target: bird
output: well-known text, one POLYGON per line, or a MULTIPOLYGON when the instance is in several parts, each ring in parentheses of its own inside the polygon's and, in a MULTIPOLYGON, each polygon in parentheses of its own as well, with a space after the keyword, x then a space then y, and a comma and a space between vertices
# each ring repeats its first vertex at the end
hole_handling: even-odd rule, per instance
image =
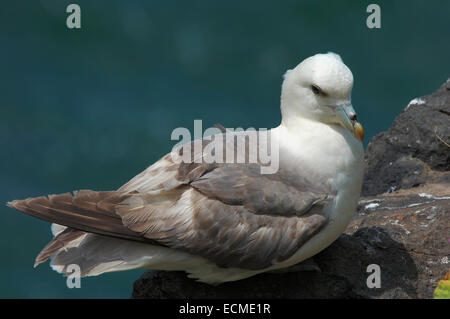
POLYGON ((244 279, 261 273, 287 270, 308 260, 334 242, 345 230, 355 213, 362 186, 364 164, 362 143, 364 132, 351 102, 353 74, 337 53, 329 52, 312 55, 284 74, 280 100, 281 124, 267 131, 233 131, 218 124, 218 133, 178 146, 116 190, 110 191, 81 190, 8 202, 9 207, 51 223, 53 238, 36 257, 35 266, 50 259, 50 267, 68 277, 71 264, 79 265, 81 276, 94 276, 109 272, 139 269, 187 272, 187 277, 212 285, 244 279), (268 162, 258 155, 256 159, 244 152, 270 146, 271 161, 278 162, 270 170, 268 162), (234 155, 226 161, 220 151, 232 153, 243 142, 244 155, 234 155), (216 157, 214 161, 208 160, 205 151, 208 147, 216 157))

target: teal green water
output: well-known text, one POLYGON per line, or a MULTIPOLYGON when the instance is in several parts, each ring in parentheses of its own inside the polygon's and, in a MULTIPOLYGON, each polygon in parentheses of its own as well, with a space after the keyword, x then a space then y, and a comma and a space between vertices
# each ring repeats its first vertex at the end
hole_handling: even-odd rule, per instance
MULTIPOLYGON (((305 58, 319 52, 333 51, 340 54, 355 76, 353 103, 366 132, 366 143, 376 134, 386 129, 412 98, 432 93, 450 76, 450 1, 380 1, 382 28, 377 30, 366 28, 366 7, 371 1, 207 1, 9 1, 0 8, 0 109, 0 203, 14 199, 84 189, 110 190, 118 187, 171 149, 170 134, 175 127, 193 128, 193 119, 202 119, 205 128, 219 122, 228 127, 274 127, 280 123, 279 99, 282 74, 305 58), (82 30, 68 30, 65 25, 67 4, 77 2, 82 10, 82 30)), ((2 205, 0 212, 1 233, 0 238, 0 298, 90 298, 97 297, 126 298, 130 296, 133 282, 142 271, 114 273, 81 280, 81 289, 67 289, 65 278, 53 272, 46 263, 33 270, 34 258, 51 237, 48 223, 18 213, 2 205)))

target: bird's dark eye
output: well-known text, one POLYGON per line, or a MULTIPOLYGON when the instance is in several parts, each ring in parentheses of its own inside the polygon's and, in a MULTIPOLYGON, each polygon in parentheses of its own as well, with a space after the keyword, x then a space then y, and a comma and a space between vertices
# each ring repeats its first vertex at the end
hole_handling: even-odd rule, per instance
POLYGON ((311 84, 311 89, 315 95, 319 95, 324 96, 326 95, 318 86, 313 84, 312 86, 311 84))

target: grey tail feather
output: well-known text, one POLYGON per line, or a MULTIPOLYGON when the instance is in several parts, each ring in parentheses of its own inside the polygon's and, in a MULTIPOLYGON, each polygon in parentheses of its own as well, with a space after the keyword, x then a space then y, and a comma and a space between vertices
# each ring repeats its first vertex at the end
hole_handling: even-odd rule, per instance
POLYGON ((66 247, 71 242, 85 235, 86 232, 81 231, 70 228, 66 228, 66 229, 54 237, 41 251, 38 255, 35 260, 34 267, 37 267, 41 263, 45 262, 55 253, 62 248, 66 247))
MULTIPOLYGON (((76 230, 136 241, 153 243, 154 242, 143 237, 138 233, 132 231, 123 225, 121 217, 114 212, 116 208, 128 195, 117 191, 99 192, 88 190, 73 191, 73 195, 68 193, 31 198, 9 202, 8 206, 24 213, 44 220, 53 223, 66 226, 76 230)), ((59 245, 56 241, 55 243, 50 242, 49 245, 59 245)))

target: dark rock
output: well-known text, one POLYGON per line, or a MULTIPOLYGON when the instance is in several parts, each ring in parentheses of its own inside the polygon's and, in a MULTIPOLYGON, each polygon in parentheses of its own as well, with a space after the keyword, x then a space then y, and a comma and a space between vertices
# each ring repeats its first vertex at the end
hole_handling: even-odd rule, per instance
POLYGON ((400 189, 415 187, 426 182, 450 182, 450 149, 444 142, 450 143, 450 84, 448 80, 439 90, 432 94, 418 99, 414 99, 396 119, 390 129, 375 136, 368 145, 365 155, 366 169, 362 193, 363 196, 370 196, 400 189))
POLYGON ((212 286, 189 279, 184 272, 147 272, 134 283, 133 298, 432 298, 434 288, 450 268, 450 149, 445 143, 450 141, 450 82, 446 82, 437 92, 423 98, 424 104, 410 104, 404 112, 396 118, 391 129, 375 136, 367 148, 365 158, 367 166, 363 194, 356 215, 344 234, 329 247, 313 258, 322 272, 302 272, 279 274, 262 274, 243 280, 212 286), (379 265, 381 270, 381 288, 368 288, 366 281, 369 275, 366 268, 372 264, 379 265))

